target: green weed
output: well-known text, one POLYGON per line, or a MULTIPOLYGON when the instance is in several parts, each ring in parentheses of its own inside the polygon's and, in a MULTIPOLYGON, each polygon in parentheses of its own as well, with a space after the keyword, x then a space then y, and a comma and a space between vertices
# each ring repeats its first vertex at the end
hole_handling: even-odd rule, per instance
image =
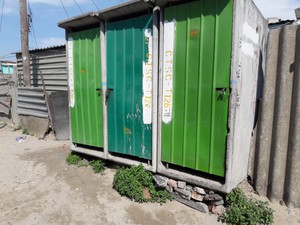
POLYGON ((269 225, 273 223, 273 210, 269 207, 267 202, 256 200, 248 199, 240 188, 235 189, 227 195, 226 200, 228 207, 227 211, 220 218, 222 222, 226 222, 229 225, 255 225, 260 224, 269 225))
POLYGON ((66 161, 69 165, 79 165, 79 164, 82 159, 78 154, 72 152, 67 156, 66 161))
POLYGON ((92 160, 90 163, 90 165, 93 169, 94 173, 103 173, 105 169, 105 164, 102 160, 98 159, 94 159, 96 160, 92 160))
POLYGON ((84 160, 83 161, 82 155, 81 157, 78 153, 72 152, 67 156, 66 161, 69 165, 76 165, 79 167, 86 167, 91 166, 93 169, 94 173, 103 173, 103 172, 105 169, 104 165, 106 164, 101 160, 99 159, 93 159, 92 161, 88 162, 84 160))
POLYGON ((113 188, 118 191, 120 195, 125 196, 135 201, 140 203, 145 202, 155 202, 164 203, 168 200, 172 199, 171 195, 165 190, 156 190, 152 176, 152 174, 144 169, 142 165, 137 166, 132 166, 129 168, 119 168, 114 177, 113 184, 113 188), (151 195, 149 197, 145 197, 145 191, 151 195))
POLYGON ((27 128, 23 128, 22 130, 22 134, 29 135, 29 132, 27 128))

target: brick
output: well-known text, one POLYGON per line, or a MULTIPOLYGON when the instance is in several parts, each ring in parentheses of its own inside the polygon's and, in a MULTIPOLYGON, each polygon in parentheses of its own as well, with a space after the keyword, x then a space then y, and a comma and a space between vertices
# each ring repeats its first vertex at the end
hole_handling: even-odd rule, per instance
POLYGON ((187 191, 183 189, 177 188, 175 186, 174 191, 181 195, 184 199, 186 199, 190 200, 191 196, 191 192, 187 191))
POLYGON ((178 188, 183 189, 187 188, 186 187, 186 182, 180 181, 178 181, 177 184, 178 188))
POLYGON ((218 205, 220 206, 213 206, 211 210, 212 213, 216 215, 221 216, 225 211, 225 207, 222 205, 218 205))
POLYGON ((193 189, 194 188, 190 185, 187 185, 186 188, 187 191, 192 191, 193 189))
POLYGON ((204 197, 204 196, 194 191, 191 192, 191 197, 193 200, 202 202, 204 197))
POLYGON ((206 193, 204 189, 199 187, 194 187, 193 190, 199 194, 204 195, 206 195, 206 193))
POLYGON ((205 194, 204 201, 221 201, 223 199, 220 195, 216 194, 207 194, 206 196, 205 194))
POLYGON ((157 187, 161 188, 165 188, 167 185, 167 183, 169 179, 166 177, 159 175, 154 175, 153 178, 155 182, 157 187))
POLYGON ((173 187, 172 187, 168 185, 166 187, 166 191, 169 191, 167 192, 172 193, 173 191, 173 187))
POLYGON ((169 179, 167 183, 170 187, 175 188, 173 187, 177 187, 177 181, 172 179, 169 179))
POLYGON ((217 206, 222 205, 224 205, 224 200, 223 199, 218 201, 213 201, 212 204, 213 205, 217 206))

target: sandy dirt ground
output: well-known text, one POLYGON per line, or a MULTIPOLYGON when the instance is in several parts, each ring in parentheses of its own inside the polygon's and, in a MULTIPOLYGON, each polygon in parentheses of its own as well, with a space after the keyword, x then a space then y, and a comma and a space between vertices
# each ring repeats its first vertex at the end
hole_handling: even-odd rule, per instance
MULTIPOLYGON (((104 175, 94 174, 91 168, 70 166, 64 162, 69 151, 69 142, 58 142, 49 138, 42 140, 32 136, 24 135, 19 131, 13 132, 12 125, 8 125, 0 130, 0 224, 7 225, 22 224, 26 225, 61 224, 87 224, 91 225, 96 224, 140 224, 151 225, 200 224, 209 225, 220 224, 215 216, 201 213, 175 201, 169 202, 163 205, 155 204, 139 204, 122 197, 111 188, 115 169, 109 168, 105 171, 104 175), (26 141, 20 143, 15 140, 20 136, 26 136, 26 141)), ((275 211, 275 224, 281 225, 286 224, 300 224, 299 210, 289 210, 284 206, 277 204, 271 204, 275 211)))

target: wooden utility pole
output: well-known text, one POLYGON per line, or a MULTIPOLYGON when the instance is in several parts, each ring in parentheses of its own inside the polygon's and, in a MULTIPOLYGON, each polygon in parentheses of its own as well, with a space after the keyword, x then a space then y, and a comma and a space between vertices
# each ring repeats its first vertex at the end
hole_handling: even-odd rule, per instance
POLYGON ((29 86, 31 85, 30 72, 30 58, 28 44, 28 38, 29 28, 27 10, 27 4, 26 0, 19 0, 20 8, 20 18, 21 36, 21 40, 22 56, 24 83, 25 86, 29 86))

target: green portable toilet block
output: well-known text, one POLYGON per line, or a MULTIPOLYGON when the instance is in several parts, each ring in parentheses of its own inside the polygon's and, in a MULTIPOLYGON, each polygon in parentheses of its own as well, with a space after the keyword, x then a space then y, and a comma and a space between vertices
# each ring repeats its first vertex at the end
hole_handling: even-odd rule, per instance
POLYGON ((255 116, 258 87, 258 77, 263 76, 267 27, 266 21, 251 0, 240 1, 236 0, 207 0, 189 1, 157 0, 153 1, 133 0, 114 7, 90 13, 60 22, 59 26, 66 29, 68 44, 69 86, 69 102, 71 114, 72 150, 130 165, 142 163, 148 170, 204 187, 227 193, 246 178, 253 129, 255 125, 255 116))

